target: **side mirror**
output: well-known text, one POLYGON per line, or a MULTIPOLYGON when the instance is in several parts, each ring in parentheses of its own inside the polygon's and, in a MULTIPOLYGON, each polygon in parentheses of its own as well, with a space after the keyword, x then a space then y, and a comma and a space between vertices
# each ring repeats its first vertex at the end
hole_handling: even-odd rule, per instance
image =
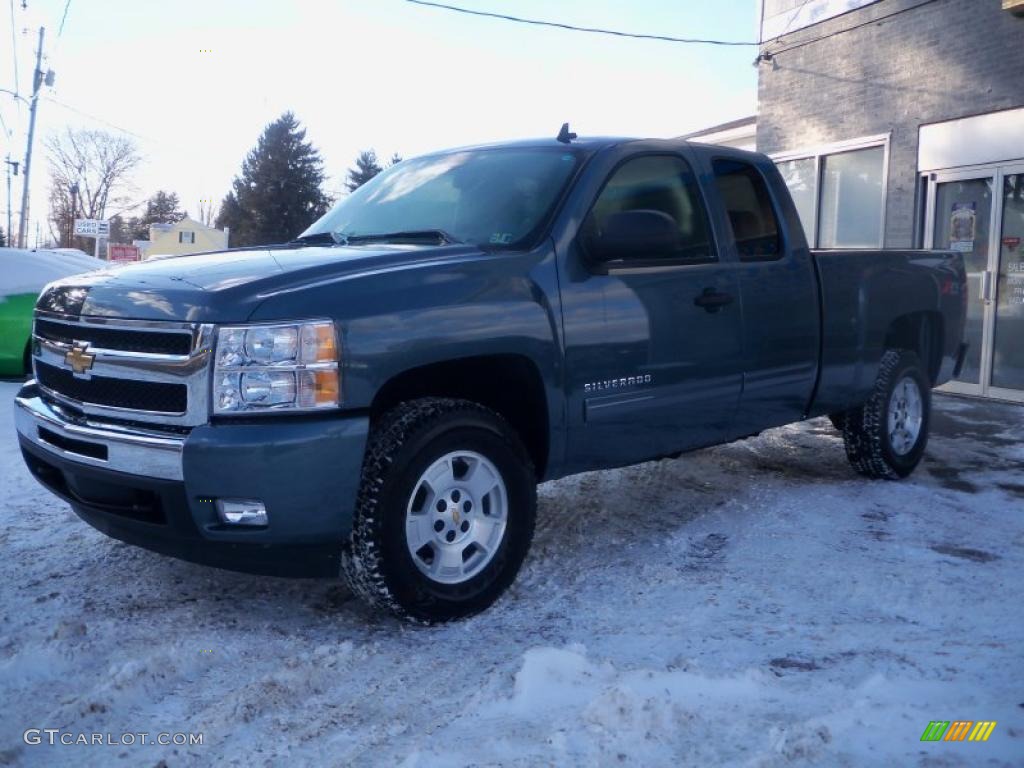
POLYGON ((653 258, 673 252, 679 248, 680 240, 678 225, 672 217, 661 211, 641 209, 613 213, 606 220, 602 231, 590 239, 586 244, 589 260, 595 264, 610 262, 653 258))

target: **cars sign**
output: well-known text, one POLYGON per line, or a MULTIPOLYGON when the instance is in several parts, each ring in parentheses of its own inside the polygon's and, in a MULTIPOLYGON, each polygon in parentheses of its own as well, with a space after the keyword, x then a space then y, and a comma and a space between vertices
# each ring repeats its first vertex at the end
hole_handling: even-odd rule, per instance
POLYGON ((109 221, 92 219, 75 219, 74 233, 76 236, 95 237, 104 237, 109 235, 109 221))

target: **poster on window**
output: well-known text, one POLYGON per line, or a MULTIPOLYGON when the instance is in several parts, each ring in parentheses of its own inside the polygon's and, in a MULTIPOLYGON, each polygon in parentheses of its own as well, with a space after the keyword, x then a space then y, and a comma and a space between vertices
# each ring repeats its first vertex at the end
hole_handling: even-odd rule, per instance
POLYGON ((977 208, 976 202, 957 202, 952 205, 950 224, 950 249, 961 252, 968 253, 973 253, 976 230, 977 208))

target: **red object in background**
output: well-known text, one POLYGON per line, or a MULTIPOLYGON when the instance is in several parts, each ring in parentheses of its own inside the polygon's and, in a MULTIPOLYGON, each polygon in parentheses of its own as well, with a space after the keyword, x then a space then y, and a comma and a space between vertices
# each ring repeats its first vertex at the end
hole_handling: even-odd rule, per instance
POLYGON ((136 246, 132 245, 116 244, 108 244, 108 261, 123 262, 139 261, 141 257, 140 249, 136 246))
POLYGON ((1020 245, 1021 239, 1020 237, 1004 237, 1002 240, 1002 244, 1007 247, 1011 251, 1016 249, 1020 245))

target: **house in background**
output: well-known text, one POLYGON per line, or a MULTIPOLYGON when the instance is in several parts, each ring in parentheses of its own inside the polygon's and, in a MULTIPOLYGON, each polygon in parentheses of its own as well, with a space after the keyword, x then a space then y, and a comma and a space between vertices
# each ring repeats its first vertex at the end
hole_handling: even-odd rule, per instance
POLYGON ((143 259, 161 255, 181 255, 227 249, 229 240, 229 229, 221 230, 207 226, 200 222, 187 217, 173 224, 152 224, 149 229, 149 240, 137 240, 132 243, 140 248, 143 259))
POLYGON ((757 116, 750 116, 717 125, 679 137, 688 141, 728 146, 743 150, 756 151, 757 116))

